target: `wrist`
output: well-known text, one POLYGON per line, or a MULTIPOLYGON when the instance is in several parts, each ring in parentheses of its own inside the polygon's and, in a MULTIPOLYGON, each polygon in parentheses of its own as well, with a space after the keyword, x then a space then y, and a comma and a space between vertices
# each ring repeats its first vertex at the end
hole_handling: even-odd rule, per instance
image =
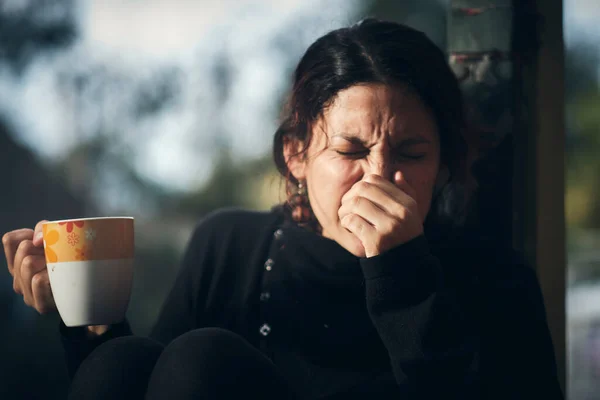
MULTIPOLYGON (((422 269, 424 263, 428 264, 426 261, 430 253, 428 242, 424 235, 421 235, 373 257, 361 259, 361 264, 366 280, 387 276, 403 276, 403 279, 407 279, 415 273, 415 269, 422 269)), ((414 280, 414 276, 408 280, 414 280)))
POLYGON ((100 336, 108 331, 110 327, 110 325, 95 325, 93 326, 87 326, 86 329, 86 333, 89 338, 100 336))

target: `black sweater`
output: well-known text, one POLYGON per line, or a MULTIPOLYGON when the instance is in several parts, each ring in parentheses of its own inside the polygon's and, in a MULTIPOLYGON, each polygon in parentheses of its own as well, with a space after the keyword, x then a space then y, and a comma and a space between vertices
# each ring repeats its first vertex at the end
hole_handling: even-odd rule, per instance
MULTIPOLYGON (((479 240, 454 240, 434 245, 423 236, 370 259, 358 259, 333 241, 311 233, 287 221, 278 208, 270 212, 224 210, 211 214, 199 224, 187 248, 178 277, 163 307, 151 337, 165 344, 189 330, 210 326, 227 328, 241 335, 272 359, 301 398, 347 398, 410 399, 415 398, 562 399, 543 300, 535 273, 510 250, 496 248, 479 240)), ((98 338, 86 339, 83 329, 60 326, 69 369, 72 375, 86 355, 101 343, 114 337, 131 334, 126 320, 98 338)))

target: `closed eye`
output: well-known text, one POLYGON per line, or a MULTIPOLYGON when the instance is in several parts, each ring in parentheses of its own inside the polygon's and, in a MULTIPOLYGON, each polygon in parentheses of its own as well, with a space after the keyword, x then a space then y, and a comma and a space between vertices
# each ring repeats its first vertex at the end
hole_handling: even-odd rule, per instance
MULTIPOLYGON (((368 150, 350 151, 346 151, 336 150, 336 153, 346 157, 353 158, 361 158, 366 156, 370 153, 368 150)), ((402 160, 402 159, 409 160, 418 160, 424 158, 426 154, 425 153, 413 154, 405 153, 401 153, 396 155, 397 159, 402 160)))
POLYGON ((343 156, 354 158, 360 158, 366 156, 369 152, 368 150, 352 151, 348 152, 337 150, 335 152, 343 156))

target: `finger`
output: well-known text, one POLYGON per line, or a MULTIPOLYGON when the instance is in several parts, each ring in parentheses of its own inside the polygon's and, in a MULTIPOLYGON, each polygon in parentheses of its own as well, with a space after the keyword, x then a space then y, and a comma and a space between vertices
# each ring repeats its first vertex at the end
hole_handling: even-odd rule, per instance
POLYGON ((21 229, 6 233, 2 238, 3 247, 8 266, 9 272, 14 276, 13 272, 15 256, 19 245, 22 241, 27 240, 31 240, 33 237, 34 231, 30 229, 21 229))
POLYGON ((360 216, 352 213, 345 216, 341 221, 341 225, 346 229, 357 237, 361 242, 367 251, 367 247, 372 241, 372 237, 376 234, 376 230, 370 223, 360 216))
POLYGON ((13 288, 15 292, 19 294, 23 294, 23 289, 21 273, 21 269, 23 261, 28 255, 44 255, 43 249, 37 248, 33 245, 32 240, 27 239, 20 242, 14 256, 14 263, 12 272, 13 274, 13 288))
POLYGON ((406 208, 411 209, 416 206, 415 200, 398 188, 394 187, 390 182, 384 181, 394 188, 391 191, 388 186, 386 191, 381 186, 387 186, 384 182, 380 181, 374 182, 371 177, 371 181, 364 181, 358 182, 342 199, 343 204, 350 200, 351 196, 356 197, 363 197, 369 200, 387 212, 389 215, 402 220, 406 215, 406 208), (390 195, 392 191, 394 195, 390 195))
POLYGON ((20 242, 18 246, 14 256, 13 271, 13 276, 16 276, 20 274, 20 267, 24 259, 29 255, 44 255, 44 249, 34 246, 31 239, 25 239, 20 242))
POLYGON ((371 183, 380 188, 393 198, 404 198, 407 196, 412 199, 416 199, 416 192, 406 180, 401 171, 397 171, 394 175, 393 182, 385 179, 378 175, 374 175, 374 174, 366 176, 364 180, 369 183, 371 183))
POLYGON ((46 314, 55 311, 56 307, 51 288, 49 279, 48 270, 44 269, 33 276, 32 281, 32 291, 34 306, 37 311, 41 314, 46 314))
POLYGON ((49 221, 45 220, 42 220, 36 224, 34 231, 33 244, 37 247, 43 247, 43 224, 49 221))
POLYGON ((43 270, 46 269, 46 262, 43 255, 30 255, 25 256, 20 267, 20 286, 26 305, 33 306, 35 305, 32 292, 32 282, 34 275, 43 270))
POLYGON ((347 214, 357 214, 380 231, 388 231, 391 227, 392 217, 383 209, 370 200, 364 197, 356 196, 345 202, 339 210, 338 214, 341 221, 347 214))

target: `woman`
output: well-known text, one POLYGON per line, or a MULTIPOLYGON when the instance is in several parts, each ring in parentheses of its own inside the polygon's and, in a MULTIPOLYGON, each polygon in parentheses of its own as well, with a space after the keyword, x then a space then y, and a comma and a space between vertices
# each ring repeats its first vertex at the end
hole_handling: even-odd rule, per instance
MULTIPOLYGON (((288 202, 265 213, 223 209, 205 218, 198 226, 187 249, 178 278, 163 307, 151 339, 132 336, 126 321, 112 327, 60 328, 72 376, 71 398, 178 398, 359 399, 468 398, 499 399, 562 398, 541 294, 535 274, 510 249, 501 249, 461 230, 470 179, 461 93, 441 51, 421 33, 399 24, 368 19, 354 26, 330 32, 311 45, 295 70, 293 90, 284 120, 274 139, 274 159, 288 186, 288 202)), ((6 234, 5 248, 16 291, 41 312, 53 308, 39 239, 28 229, 6 234)))

